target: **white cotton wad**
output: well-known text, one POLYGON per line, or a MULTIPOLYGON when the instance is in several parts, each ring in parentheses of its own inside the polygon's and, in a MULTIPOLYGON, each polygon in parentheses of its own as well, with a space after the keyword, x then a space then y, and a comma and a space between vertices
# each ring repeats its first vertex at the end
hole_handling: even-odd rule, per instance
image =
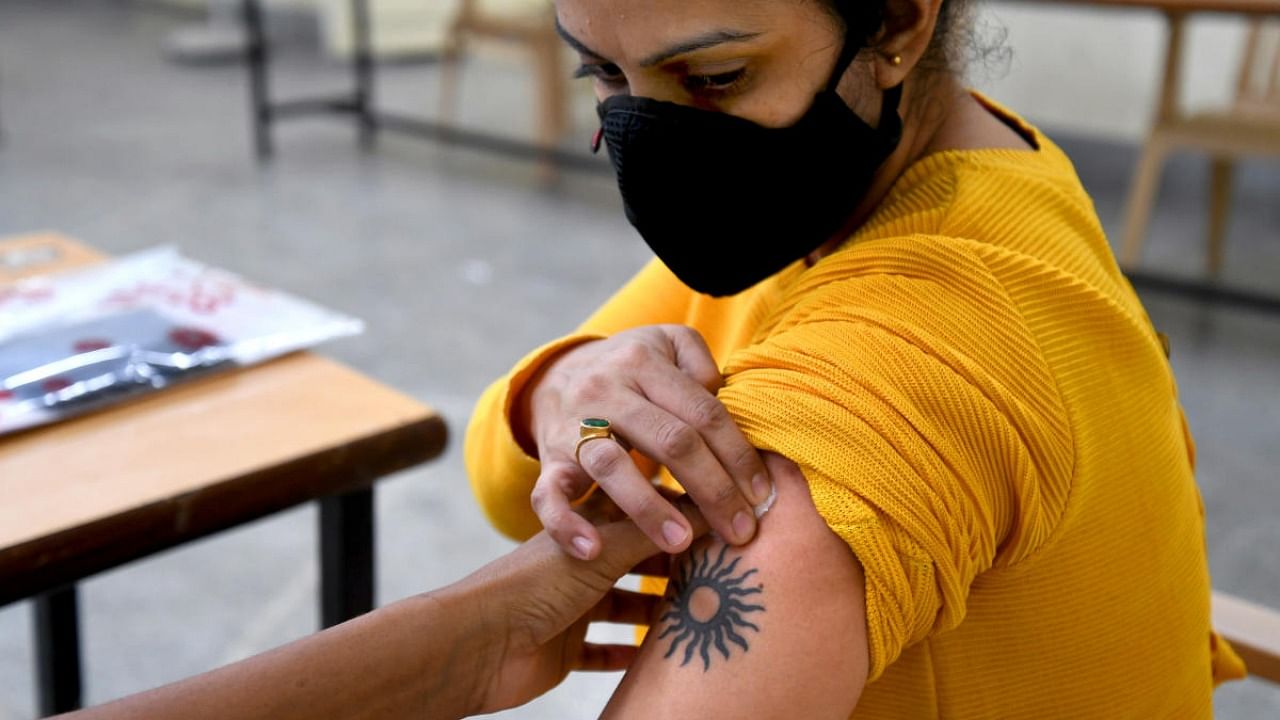
POLYGON ((777 488, 776 483, 771 485, 770 494, 766 499, 753 508, 754 515, 758 519, 762 518, 773 506, 777 499, 777 488))

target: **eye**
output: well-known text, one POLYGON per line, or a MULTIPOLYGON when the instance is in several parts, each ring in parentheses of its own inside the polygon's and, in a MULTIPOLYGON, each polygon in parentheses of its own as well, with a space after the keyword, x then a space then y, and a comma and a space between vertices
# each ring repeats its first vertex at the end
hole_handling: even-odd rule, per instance
POLYGON ((573 77, 578 78, 591 77, 607 85, 622 85, 626 83, 625 76, 617 65, 610 63, 600 64, 583 64, 574 72, 573 77))
POLYGON ((746 67, 726 72, 704 75, 689 74, 684 77, 683 84, 686 90, 694 94, 727 94, 741 85, 746 76, 746 67))

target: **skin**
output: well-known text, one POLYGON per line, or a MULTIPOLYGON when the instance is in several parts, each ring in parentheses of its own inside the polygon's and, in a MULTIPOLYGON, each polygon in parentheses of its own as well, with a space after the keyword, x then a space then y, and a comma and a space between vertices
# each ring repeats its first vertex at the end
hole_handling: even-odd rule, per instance
MULTIPOLYGON (((713 395, 723 382, 714 359, 694 330, 668 325, 638 328, 566 351, 545 365, 516 400, 512 419, 517 438, 543 465, 530 502, 546 530, 567 552, 586 559, 599 552, 600 537, 573 509, 573 502, 596 483, 666 552, 687 550, 691 538, 680 516, 649 484, 654 466, 665 465, 698 504, 719 536, 736 545, 751 541, 757 528, 748 509, 768 495, 769 479, 754 451, 713 395), (610 442, 591 441, 574 457, 580 417, 608 417, 635 452, 610 442)), ((793 124, 807 109, 834 69, 846 30, 818 0, 556 0, 557 21, 562 36, 580 55, 579 76, 591 78, 598 100, 625 93, 727 113, 773 127, 793 124)), ((869 216, 908 167, 928 154, 951 149, 1000 148, 1029 149, 1028 142, 980 105, 950 73, 923 70, 942 0, 888 0, 883 27, 842 77, 837 92, 863 120, 878 125, 883 90, 903 83, 901 144, 874 175, 866 196, 852 212, 854 224, 869 216)), ((811 264, 837 249, 845 237, 834 237, 807 258, 811 264)))
MULTIPOLYGON (((569 558, 544 532, 456 584, 388 606, 272 651, 190 679, 65 716, 77 720, 138 720, 179 717, 194 720, 288 720, 379 718, 448 719, 493 712, 523 704, 555 686, 572 670, 610 671, 625 668, 636 655, 636 647, 585 643, 585 635, 590 622, 645 624, 652 618, 658 598, 614 589, 615 582, 630 571, 665 575, 669 563, 634 525, 606 506, 591 514, 609 547, 589 563, 569 558)), ((679 503, 696 535, 708 528, 690 502, 679 503)))
POLYGON ((864 571, 846 543, 831 532, 813 504, 805 477, 793 463, 775 454, 764 455, 779 492, 773 508, 762 518, 757 538, 744 548, 735 548, 712 536, 697 540, 672 577, 693 572, 701 575, 705 584, 672 582, 667 602, 602 716, 614 720, 650 718, 794 718, 842 720, 853 712, 869 674, 864 571), (708 621, 721 604, 737 601, 737 613, 712 625, 732 628, 732 635, 722 630, 720 643, 709 642, 705 657, 700 651, 708 621))

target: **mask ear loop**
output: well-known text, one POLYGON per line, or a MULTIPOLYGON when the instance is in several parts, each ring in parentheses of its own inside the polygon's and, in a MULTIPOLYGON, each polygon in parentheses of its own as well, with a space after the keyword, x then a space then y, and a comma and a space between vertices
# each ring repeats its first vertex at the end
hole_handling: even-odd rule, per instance
POLYGON ((850 40, 847 32, 838 58, 832 74, 829 79, 825 91, 835 93, 840 82, 856 57, 861 48, 850 40))
MULTIPOLYGON (((900 132, 901 119, 897 114, 904 84, 900 83, 885 90, 882 97, 882 106, 879 125, 879 129, 886 129, 886 123, 889 123, 891 132, 900 132)), ((829 80, 825 92, 836 93, 839 84, 860 50, 860 45, 850 42, 847 34, 832 75, 829 80)))

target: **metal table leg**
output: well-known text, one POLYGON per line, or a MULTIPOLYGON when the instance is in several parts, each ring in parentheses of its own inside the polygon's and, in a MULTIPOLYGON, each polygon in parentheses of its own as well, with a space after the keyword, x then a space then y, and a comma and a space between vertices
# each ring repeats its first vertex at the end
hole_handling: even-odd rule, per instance
POLYGON ((260 0, 243 0, 242 11, 246 35, 246 48, 249 80, 251 123, 253 129, 255 154, 260 161, 270 158, 273 153, 271 133, 272 109, 270 104, 268 84, 268 45, 266 40, 260 0))
POLYGON ((324 628, 333 626, 372 610, 374 606, 374 489, 370 488, 320 499, 321 604, 321 623, 324 628))
POLYGON ((72 711, 81 708, 82 694, 77 590, 75 584, 34 597, 34 622, 38 693, 38 710, 42 717, 72 711))
POLYGON ((353 102, 359 125, 359 141, 362 149, 368 150, 372 148, 377 128, 373 111, 374 71, 371 24, 369 12, 369 0, 351 0, 351 9, 353 21, 354 45, 353 72, 355 84, 353 102))

